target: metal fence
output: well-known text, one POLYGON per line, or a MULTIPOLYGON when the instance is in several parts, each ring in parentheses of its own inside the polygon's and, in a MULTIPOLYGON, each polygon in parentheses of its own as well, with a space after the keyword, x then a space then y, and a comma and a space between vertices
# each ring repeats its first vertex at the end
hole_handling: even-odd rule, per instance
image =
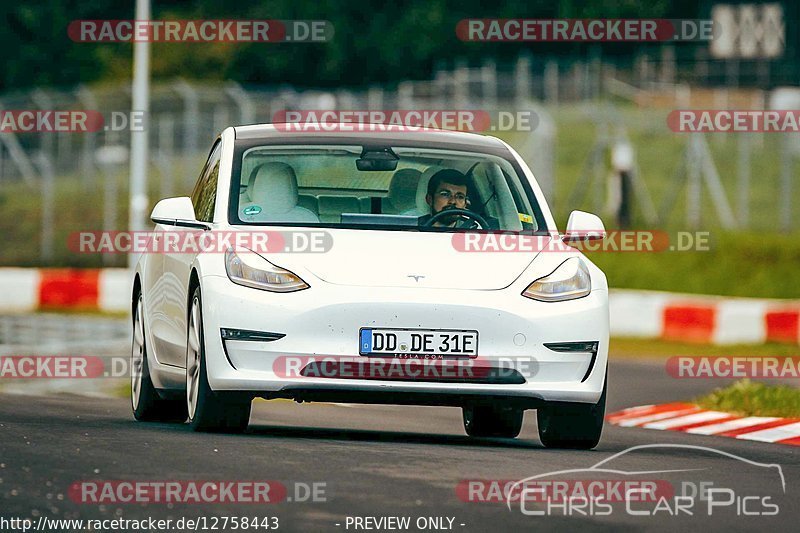
MULTIPOLYGON (((664 46, 631 58, 604 58, 591 52, 586 59, 560 58, 523 54, 513 61, 498 64, 492 59, 477 65, 462 61, 437 67, 432 79, 400 82, 390 88, 378 87, 355 91, 341 89, 334 91, 299 90, 289 87, 244 87, 237 83, 203 83, 180 80, 152 85, 150 117, 146 117, 150 143, 154 148, 154 162, 166 172, 169 159, 205 151, 210 140, 227 125, 269 122, 277 111, 288 109, 332 108, 345 109, 370 109, 469 108, 492 109, 539 102, 545 110, 561 105, 611 98, 646 106, 686 105, 700 103, 715 107, 737 104, 752 108, 765 108, 768 92, 746 86, 770 87, 782 80, 767 60, 710 60, 702 48, 696 48, 698 57, 691 63, 678 63, 674 47, 664 46)), ((87 178, 102 169, 103 161, 115 159, 116 154, 103 147, 129 147, 129 130, 79 134, 0 134, 0 183, 19 177, 32 181, 39 172, 35 159, 42 156, 58 175, 78 171, 87 178)), ((80 86, 69 91, 41 88, 23 93, 0 95, 0 109, 84 109, 99 110, 108 117, 112 112, 125 113, 131 109, 131 94, 129 84, 111 86, 80 86)))
MULTIPOLYGON (((511 63, 501 64, 488 60, 478 65, 462 62, 437 68, 431 80, 405 81, 391 87, 373 87, 366 90, 300 90, 290 87, 245 87, 236 83, 202 83, 180 80, 152 85, 151 110, 145 121, 150 143, 151 200, 186 192, 193 183, 205 153, 216 134, 228 125, 270 122, 279 111, 290 109, 435 109, 534 110, 540 118, 536 130, 507 136, 531 166, 557 213, 579 207, 607 212, 606 191, 613 168, 609 161, 615 146, 628 143, 636 154, 645 154, 663 141, 675 142, 676 136, 665 127, 664 114, 674 108, 767 108, 771 95, 763 90, 712 87, 718 64, 701 58, 707 65, 678 69, 669 48, 662 48, 658 59, 642 55, 627 68, 595 56, 583 61, 569 61, 522 55, 511 63), (583 152, 576 153, 573 144, 581 139, 583 152), (578 168, 568 176, 563 168, 578 168)), ((634 197, 639 221, 662 227, 679 211, 682 225, 696 227, 709 221, 702 203, 710 201, 711 218, 727 229, 790 229, 795 216, 797 134, 735 136, 690 134, 678 141, 686 146, 673 159, 660 162, 676 168, 669 179, 655 177, 653 166, 637 159, 634 175, 634 197), (753 217, 752 198, 771 203, 773 219, 753 217), (750 177, 762 158, 772 163, 770 179, 750 177), (755 191, 772 180, 771 192, 755 191), (735 169, 719 172, 718 163, 728 169, 731 158, 735 169)), ((103 190, 102 229, 120 229, 123 216, 130 130, 83 133, 0 133, 0 193, 24 185, 41 198, 39 240, 40 260, 45 263, 53 259, 54 238, 61 220, 52 206, 60 180, 75 179, 87 191, 103 190)), ((0 96, 0 109, 99 109, 107 118, 113 112, 128 113, 132 104, 129 85, 79 87, 69 91, 48 89, 0 96)))

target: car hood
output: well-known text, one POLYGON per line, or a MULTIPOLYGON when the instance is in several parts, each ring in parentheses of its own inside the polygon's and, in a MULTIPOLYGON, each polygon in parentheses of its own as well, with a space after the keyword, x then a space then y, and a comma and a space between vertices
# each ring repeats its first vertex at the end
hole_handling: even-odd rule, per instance
POLYGON ((454 233, 364 230, 326 230, 331 238, 326 240, 330 243, 330 249, 322 253, 279 253, 261 254, 275 265, 291 270, 302 277, 308 272, 320 280, 337 285, 376 287, 402 287, 489 290, 502 289, 513 283, 537 256, 537 252, 466 252, 457 250, 453 243, 454 233))

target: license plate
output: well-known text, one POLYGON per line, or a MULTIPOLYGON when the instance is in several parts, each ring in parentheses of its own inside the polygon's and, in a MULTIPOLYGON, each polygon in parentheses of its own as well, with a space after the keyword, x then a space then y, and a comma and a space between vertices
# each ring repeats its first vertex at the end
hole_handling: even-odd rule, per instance
POLYGON ((421 356, 430 355, 442 355, 451 356, 474 357, 478 356, 478 332, 473 330, 435 330, 413 329, 369 328, 361 328, 360 332, 359 353, 365 355, 421 356))

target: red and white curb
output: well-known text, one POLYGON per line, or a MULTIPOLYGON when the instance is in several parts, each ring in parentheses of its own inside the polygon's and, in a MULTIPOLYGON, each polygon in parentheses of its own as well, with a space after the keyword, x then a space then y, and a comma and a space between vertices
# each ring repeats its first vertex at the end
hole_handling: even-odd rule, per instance
POLYGON ((609 298, 610 304, 610 326, 612 335, 661 339, 719 345, 740 344, 761 344, 768 341, 800 344, 800 301, 769 299, 719 297, 636 290, 611 290, 609 298))
POLYGON ((696 405, 687 403, 670 403, 666 404, 633 407, 607 415, 605 420, 613 425, 624 427, 638 427, 650 429, 677 431, 693 434, 729 437, 744 440, 800 446, 800 419, 794 418, 764 417, 741 417, 728 413, 703 409, 696 405))
POLYGON ((48 269, 0 268, 0 312, 24 312, 54 309, 70 309, 92 311, 124 312, 130 310, 133 276, 128 269, 48 269))

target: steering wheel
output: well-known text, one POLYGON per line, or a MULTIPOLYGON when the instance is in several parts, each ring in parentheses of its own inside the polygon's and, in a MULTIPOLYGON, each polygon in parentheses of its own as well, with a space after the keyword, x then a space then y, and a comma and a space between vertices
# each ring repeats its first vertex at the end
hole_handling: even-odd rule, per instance
POLYGON ((449 209, 445 209, 431 216, 423 225, 423 227, 429 227, 442 218, 454 216, 460 219, 467 220, 477 223, 478 228, 469 228, 472 229, 484 229, 489 228, 488 222, 480 215, 474 212, 465 209, 455 208, 451 208, 449 209))

